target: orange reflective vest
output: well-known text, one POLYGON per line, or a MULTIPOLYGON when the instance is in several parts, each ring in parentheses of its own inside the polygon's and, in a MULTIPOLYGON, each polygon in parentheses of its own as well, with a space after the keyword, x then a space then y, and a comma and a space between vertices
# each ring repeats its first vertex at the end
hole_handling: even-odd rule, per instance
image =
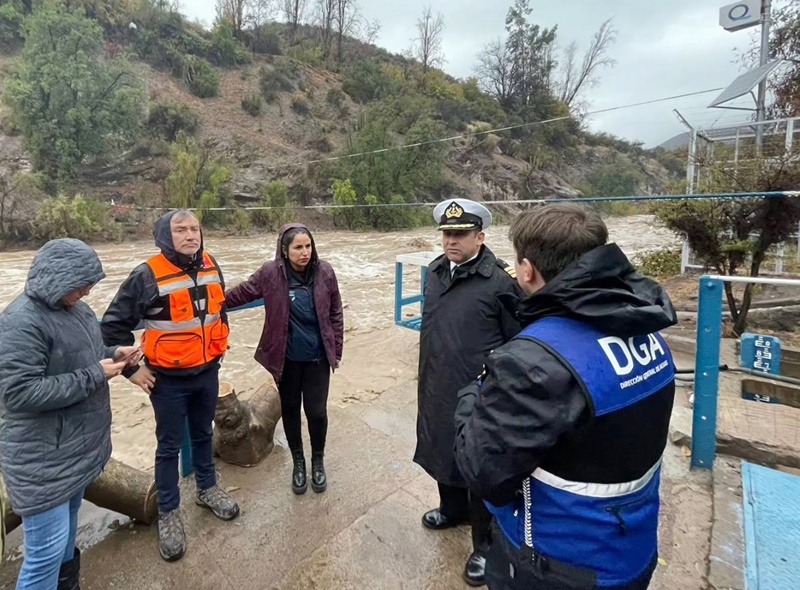
POLYGON ((142 340, 142 350, 150 364, 157 367, 180 369, 199 367, 210 362, 224 354, 228 348, 229 327, 220 315, 225 299, 220 272, 215 262, 207 253, 203 254, 203 268, 198 270, 195 277, 171 263, 162 253, 146 261, 156 279, 159 297, 169 304, 162 310, 144 320, 145 331, 142 340))

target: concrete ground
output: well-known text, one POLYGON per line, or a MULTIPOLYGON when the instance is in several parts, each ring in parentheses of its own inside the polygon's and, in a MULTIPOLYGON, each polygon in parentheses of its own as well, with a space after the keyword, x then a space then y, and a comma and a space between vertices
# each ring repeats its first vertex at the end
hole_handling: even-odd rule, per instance
MULTIPOLYGON (((82 553, 82 590, 157 590, 176 589, 207 590, 382 589, 467 589, 460 575, 471 546, 468 527, 434 533, 421 527, 420 516, 438 503, 435 483, 411 461, 415 442, 416 382, 411 381, 386 391, 371 401, 331 406, 327 460, 329 487, 325 493, 296 496, 290 490, 291 459, 280 431, 275 450, 260 466, 248 469, 219 464, 222 483, 242 505, 242 516, 230 523, 221 522, 192 502, 193 480, 184 480, 183 512, 188 541, 188 552, 180 562, 166 563, 158 556, 156 527, 125 525, 82 553)), ((661 560, 651 590, 704 590, 708 587, 713 511, 712 477, 706 472, 691 472, 684 447, 667 444, 662 483, 663 506, 660 531, 661 560)), ((12 589, 21 560, 15 556, 2 567, 0 590, 12 589)), ((676 411, 685 413, 686 390, 679 390, 676 411)))

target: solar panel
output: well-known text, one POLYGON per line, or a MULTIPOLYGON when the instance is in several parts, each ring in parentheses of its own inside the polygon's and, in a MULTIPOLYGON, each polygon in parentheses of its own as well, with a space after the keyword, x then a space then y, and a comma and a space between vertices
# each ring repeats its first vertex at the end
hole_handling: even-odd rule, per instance
POLYGON ((755 88, 759 83, 770 75, 777 67, 783 63, 783 60, 777 59, 765 65, 748 71, 742 74, 733 81, 707 108, 713 108, 718 107, 725 103, 745 95, 755 88))

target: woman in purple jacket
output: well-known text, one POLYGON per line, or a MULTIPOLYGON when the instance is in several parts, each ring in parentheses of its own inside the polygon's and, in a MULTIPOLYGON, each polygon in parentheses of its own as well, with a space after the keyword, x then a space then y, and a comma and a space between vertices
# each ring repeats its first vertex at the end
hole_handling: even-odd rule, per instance
POLYGON ((342 304, 335 272, 328 263, 319 259, 311 232, 302 224, 286 224, 279 230, 276 260, 267 262, 245 282, 226 292, 226 302, 229 309, 264 298, 266 317, 255 359, 273 375, 279 390, 284 428, 293 459, 292 489, 295 494, 303 494, 307 489, 306 467, 301 432, 301 404, 305 410, 312 450, 312 489, 319 493, 326 489, 327 483, 323 460, 328 421, 327 416, 327 402, 331 371, 339 367, 342 357, 344 328, 342 304))

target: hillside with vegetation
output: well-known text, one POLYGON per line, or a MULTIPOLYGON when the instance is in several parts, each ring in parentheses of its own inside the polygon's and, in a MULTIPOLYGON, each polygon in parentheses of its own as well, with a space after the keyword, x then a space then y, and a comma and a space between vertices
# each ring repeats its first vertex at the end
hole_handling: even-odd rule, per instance
POLYGON ((682 158, 586 130, 587 91, 613 62, 610 56, 616 34, 611 22, 602 23, 583 57, 570 44, 561 50, 556 30, 537 27, 527 0, 513 2, 502 37, 476 55, 475 77, 461 81, 441 70, 444 20, 427 9, 419 18, 415 42, 404 55, 394 55, 373 45, 380 24, 363 21, 353 0, 219 0, 212 30, 186 20, 168 0, 0 0, 0 226, 0 238, 6 243, 70 235, 90 240, 120 239, 142 228, 164 207, 197 207, 207 224, 244 232, 253 227, 272 227, 290 217, 314 216, 314 222, 352 229, 394 229, 428 222, 420 207, 291 210, 304 205, 415 203, 462 195, 482 201, 661 193, 684 174, 682 158), (271 210, 245 212, 244 206, 265 206, 271 210))

